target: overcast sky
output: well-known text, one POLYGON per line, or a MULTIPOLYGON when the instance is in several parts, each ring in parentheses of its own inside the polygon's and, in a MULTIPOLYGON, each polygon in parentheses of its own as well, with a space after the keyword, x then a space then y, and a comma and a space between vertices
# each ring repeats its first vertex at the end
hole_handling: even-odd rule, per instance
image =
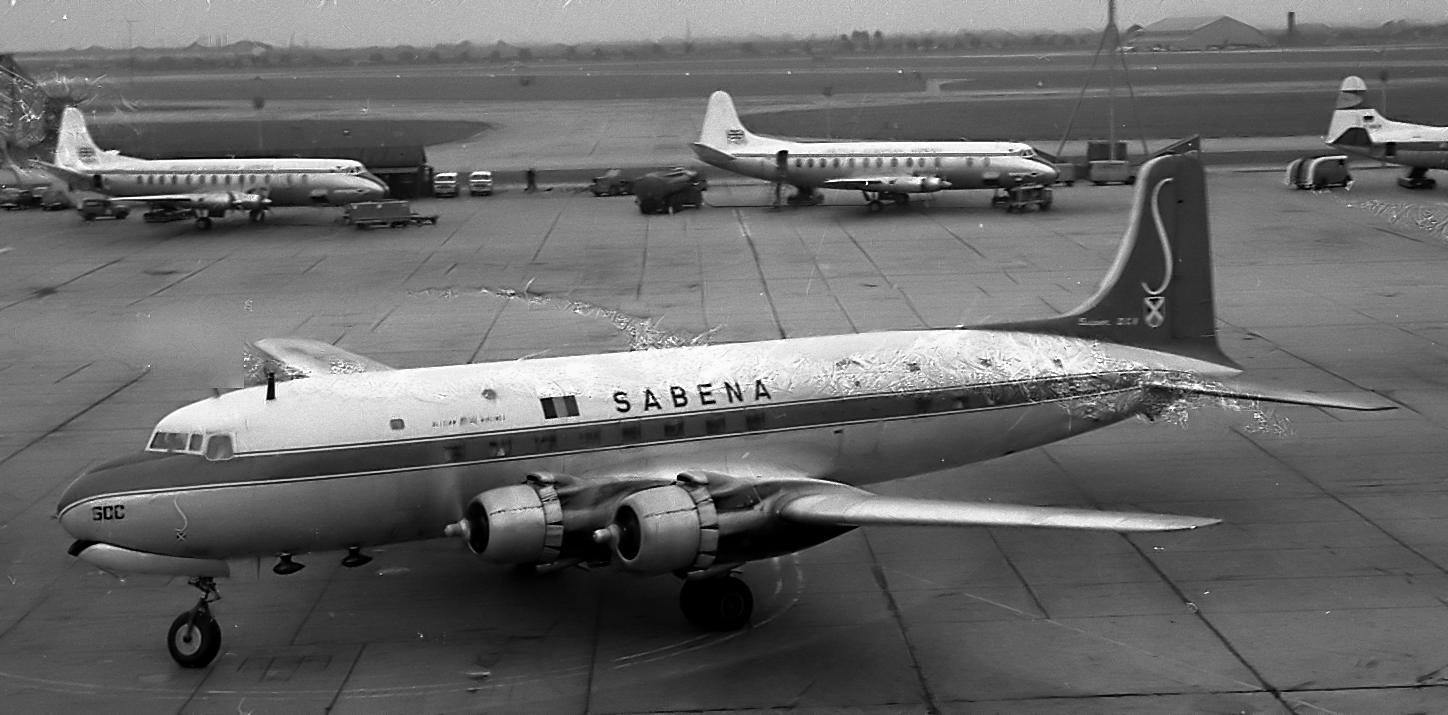
MULTIPOLYGON (((696 38, 757 34, 836 35, 855 30, 901 32, 1004 29, 1012 31, 1097 29, 1105 24, 1105 0, 0 0, 0 52, 107 46, 125 48, 130 40, 137 46, 182 46, 204 37, 338 47, 401 44, 428 45, 466 40, 485 45, 501 40, 517 44, 569 43, 692 36, 696 38)), ((1297 10, 1299 21, 1361 26, 1397 19, 1448 22, 1447 0, 1118 0, 1121 27, 1177 16, 1228 15, 1266 30, 1285 28, 1286 11, 1297 10)))

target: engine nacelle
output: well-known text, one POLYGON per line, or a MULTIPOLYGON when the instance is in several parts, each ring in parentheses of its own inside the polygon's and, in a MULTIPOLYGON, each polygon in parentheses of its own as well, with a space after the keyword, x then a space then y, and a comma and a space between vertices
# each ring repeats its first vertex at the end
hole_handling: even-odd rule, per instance
POLYGON ((678 484, 650 488, 632 493, 618 503, 611 526, 594 533, 596 540, 609 542, 612 546, 615 563, 625 570, 649 574, 706 569, 714 563, 719 543, 719 524, 712 497, 702 481, 692 482, 682 479, 678 484))
POLYGON ((525 484, 496 488, 482 492, 469 501, 463 519, 448 528, 448 534, 463 536, 474 553, 490 561, 506 564, 548 564, 556 560, 560 554, 564 532, 563 511, 555 489, 550 483, 532 482, 525 484))
POLYGON ((934 176, 905 176, 867 183, 863 188, 867 192, 887 193, 931 193, 951 188, 951 184, 942 178, 934 176))

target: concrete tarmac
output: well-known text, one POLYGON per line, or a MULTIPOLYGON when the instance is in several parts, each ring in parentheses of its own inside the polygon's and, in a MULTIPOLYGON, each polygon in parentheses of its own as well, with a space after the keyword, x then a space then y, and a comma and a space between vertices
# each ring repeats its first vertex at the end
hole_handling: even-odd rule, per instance
POLYGON ((574 571, 527 579, 482 563, 447 539, 379 548, 366 568, 340 568, 340 553, 302 555, 303 572, 280 578, 263 561, 220 585, 224 651, 207 670, 181 670, 166 655, 165 627, 196 598, 181 580, 134 577, 121 582, 65 555, 69 540, 52 518, 60 489, 85 465, 141 449, 156 419, 239 375, 241 341, 276 335, 324 339, 400 367, 626 349, 643 322, 670 335, 724 341, 948 325, 1046 315, 1073 307, 1098 285, 1118 247, 1133 190, 1079 185, 1059 191, 1052 211, 1014 215, 988 208, 985 193, 956 192, 874 216, 848 193, 821 207, 771 211, 765 184, 720 185, 706 193, 711 206, 674 215, 641 216, 628 198, 604 199, 562 189, 418 203, 442 216, 439 226, 365 232, 336 224, 328 211, 279 210, 262 226, 232 218, 201 234, 188 224, 82 223, 72 214, 0 213, 0 701, 7 712, 256 713, 818 711, 987 713, 1404 712, 1441 710, 1447 701, 1448 498, 1443 465, 1448 457, 1448 224, 1443 192, 1403 192, 1390 172, 1360 170, 1352 191, 1306 192, 1283 188, 1279 173, 1212 169, 1209 178, 1218 307, 1224 346, 1253 376, 1320 391, 1376 390, 1402 406, 1387 413, 1348 413, 1296 407, 1198 406, 1157 423, 1133 422, 999 460, 880 486, 890 494, 1157 510, 1222 518, 1223 525, 1190 533, 1129 536, 998 529, 863 529, 791 557, 752 564, 744 571, 758 598, 754 627, 731 634, 698 634, 677 613, 677 580, 574 571))

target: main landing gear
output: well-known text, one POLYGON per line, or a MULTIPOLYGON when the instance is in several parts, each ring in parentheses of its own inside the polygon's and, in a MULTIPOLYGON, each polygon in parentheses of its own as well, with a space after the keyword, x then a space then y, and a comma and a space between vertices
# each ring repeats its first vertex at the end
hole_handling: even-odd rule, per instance
POLYGON ((812 189, 800 188, 797 192, 786 197, 786 203, 791 206, 811 206, 818 205, 823 202, 823 196, 818 192, 812 189))
POLYGON ((862 193, 867 202, 868 209, 872 213, 878 213, 882 211, 884 207, 883 201, 888 201, 897 206, 906 206, 910 203, 910 199, 909 195, 904 193, 882 192, 875 192, 863 191, 862 193))
POLYGON ((167 644, 171 656, 181 667, 202 668, 209 664, 220 651, 221 633, 219 626, 209 610, 209 603, 221 600, 214 581, 212 577, 196 577, 187 582, 203 592, 195 607, 179 615, 172 623, 168 631, 167 644))
POLYGON ((731 575, 725 575, 685 581, 680 593, 680 607, 687 620, 693 625, 708 630, 727 631, 740 629, 749 623, 753 607, 753 598, 749 586, 740 579, 731 575))
POLYGON ((213 219, 208 216, 201 216, 196 219, 195 224, 196 228, 200 230, 209 230, 213 224, 213 219))
POLYGON ((1425 190, 1432 189, 1437 185, 1434 179, 1427 177, 1427 169, 1422 167, 1411 167, 1405 176, 1399 178, 1397 182, 1401 187, 1416 190, 1425 190))

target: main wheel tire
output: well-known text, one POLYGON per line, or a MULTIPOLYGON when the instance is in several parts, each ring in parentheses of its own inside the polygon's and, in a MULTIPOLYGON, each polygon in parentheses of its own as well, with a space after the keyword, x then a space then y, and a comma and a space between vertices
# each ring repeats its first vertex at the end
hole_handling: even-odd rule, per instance
POLYGON ((695 626, 709 630, 724 631, 738 630, 748 624, 752 615, 753 602, 752 593, 747 584, 735 577, 729 576, 685 582, 680 594, 680 606, 686 618, 695 626))
POLYGON ((196 219, 195 225, 200 230, 208 230, 212 228, 213 220, 209 217, 201 217, 196 219))
POLYGON ((868 204, 869 209, 870 213, 879 213, 883 210, 884 206, 882 202, 878 200, 871 200, 868 204))
POLYGON ((168 631, 167 644, 171 656, 180 666, 188 668, 201 668, 207 666, 219 652, 221 643, 221 632, 218 624, 207 610, 183 612, 173 621, 168 631))

